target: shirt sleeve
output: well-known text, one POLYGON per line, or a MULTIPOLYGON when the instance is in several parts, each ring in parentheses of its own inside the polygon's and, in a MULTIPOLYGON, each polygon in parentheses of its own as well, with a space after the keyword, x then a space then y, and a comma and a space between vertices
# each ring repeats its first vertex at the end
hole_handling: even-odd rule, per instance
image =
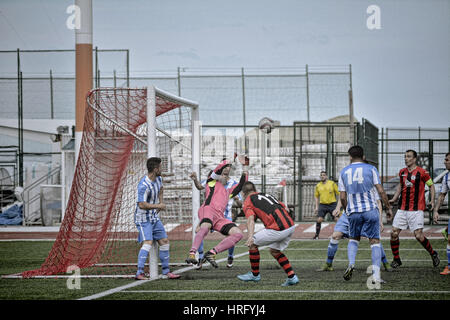
POLYGON ((334 191, 336 195, 339 195, 339 192, 337 184, 334 182, 333 183, 334 191))
POLYGON ((140 184, 138 187, 138 191, 137 202, 146 202, 148 191, 148 190, 144 184, 140 184))
POLYGON ((338 190, 341 192, 346 191, 344 183, 342 177, 342 173, 339 177, 338 186, 338 190))
POLYGON ((316 198, 319 198, 318 185, 316 185, 314 195, 316 198))
POLYGON ((246 218, 247 218, 253 215, 256 216, 256 214, 253 209, 252 203, 247 199, 243 206, 243 210, 246 218))
POLYGON ((378 171, 374 166, 372 169, 373 181, 373 185, 375 185, 380 184, 380 180, 381 182, 378 171))
POLYGON ((447 193, 449 191, 448 184, 448 180, 450 173, 448 173, 443 177, 442 181, 441 188, 440 192, 443 193, 447 193))
POLYGON ((433 185, 433 181, 430 176, 428 172, 429 171, 424 170, 422 177, 422 179, 426 185, 430 186, 433 185))

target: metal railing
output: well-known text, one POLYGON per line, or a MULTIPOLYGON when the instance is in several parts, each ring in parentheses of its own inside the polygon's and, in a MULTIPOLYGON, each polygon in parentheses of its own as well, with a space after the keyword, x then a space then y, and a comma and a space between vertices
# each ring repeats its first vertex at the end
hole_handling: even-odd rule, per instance
POLYGON ((40 212, 40 206, 41 194, 40 189, 42 184, 52 184, 54 178, 58 175, 60 175, 61 167, 56 167, 48 173, 42 177, 38 179, 24 189, 23 194, 24 202, 24 206, 23 225, 33 224, 36 222, 40 223, 39 218, 41 217, 40 212), (35 221, 31 221, 32 218, 38 216, 35 221), (34 208, 38 209, 33 211, 34 208))

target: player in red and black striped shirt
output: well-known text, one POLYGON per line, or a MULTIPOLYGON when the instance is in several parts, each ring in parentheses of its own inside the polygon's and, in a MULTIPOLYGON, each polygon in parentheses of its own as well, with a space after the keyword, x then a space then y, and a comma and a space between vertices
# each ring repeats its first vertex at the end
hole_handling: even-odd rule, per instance
POLYGON ((259 281, 261 278, 259 271, 260 252, 257 247, 264 245, 269 245, 271 255, 275 258, 286 273, 288 277, 282 286, 296 285, 299 281, 287 257, 281 251, 286 249, 295 230, 294 222, 286 206, 271 195, 263 193, 258 193, 253 183, 248 181, 242 186, 243 200, 244 198, 243 209, 244 213, 247 219, 248 239, 246 244, 249 248, 249 256, 252 271, 237 277, 244 281, 259 281), (263 222, 265 228, 254 234, 256 217, 263 222))
POLYGON ((430 188, 431 196, 431 210, 433 210, 435 197, 435 190, 433 182, 428 172, 416 164, 417 158, 417 153, 413 150, 407 150, 404 157, 406 168, 401 169, 399 173, 400 181, 394 197, 389 201, 393 203, 400 197, 399 202, 399 208, 395 216, 392 227, 391 238, 391 248, 394 258, 391 264, 393 268, 399 267, 402 263, 399 254, 399 235, 401 231, 408 228, 414 232, 416 238, 430 254, 433 262, 433 266, 437 267, 440 261, 437 252, 433 250, 430 242, 423 234, 424 210, 426 209, 425 194, 425 184, 430 188))

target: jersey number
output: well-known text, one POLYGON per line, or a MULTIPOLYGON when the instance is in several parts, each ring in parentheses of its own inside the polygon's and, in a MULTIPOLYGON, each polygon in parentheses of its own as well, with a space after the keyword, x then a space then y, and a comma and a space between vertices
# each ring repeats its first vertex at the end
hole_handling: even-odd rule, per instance
POLYGON ((354 173, 352 175, 352 168, 349 168, 349 169, 345 171, 345 173, 347 176, 348 184, 351 185, 355 180, 358 184, 362 184, 364 180, 363 173, 363 168, 361 167, 357 167, 359 168, 356 168, 354 173))
POLYGON ((272 206, 274 203, 279 204, 279 202, 273 197, 269 195, 264 195, 258 194, 258 200, 264 199, 265 200, 271 204, 272 206), (269 198, 270 196, 270 200, 269 198))

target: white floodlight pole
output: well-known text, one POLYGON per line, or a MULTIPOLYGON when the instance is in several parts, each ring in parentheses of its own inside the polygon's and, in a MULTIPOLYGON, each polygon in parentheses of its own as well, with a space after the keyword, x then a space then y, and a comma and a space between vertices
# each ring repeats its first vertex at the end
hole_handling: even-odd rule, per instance
MULTIPOLYGON (((155 89, 152 85, 151 87, 147 87, 147 158, 156 157, 156 94, 155 89)), ((149 270, 151 278, 157 278, 159 273, 158 268, 158 245, 156 241, 153 241, 149 256, 149 270)))

